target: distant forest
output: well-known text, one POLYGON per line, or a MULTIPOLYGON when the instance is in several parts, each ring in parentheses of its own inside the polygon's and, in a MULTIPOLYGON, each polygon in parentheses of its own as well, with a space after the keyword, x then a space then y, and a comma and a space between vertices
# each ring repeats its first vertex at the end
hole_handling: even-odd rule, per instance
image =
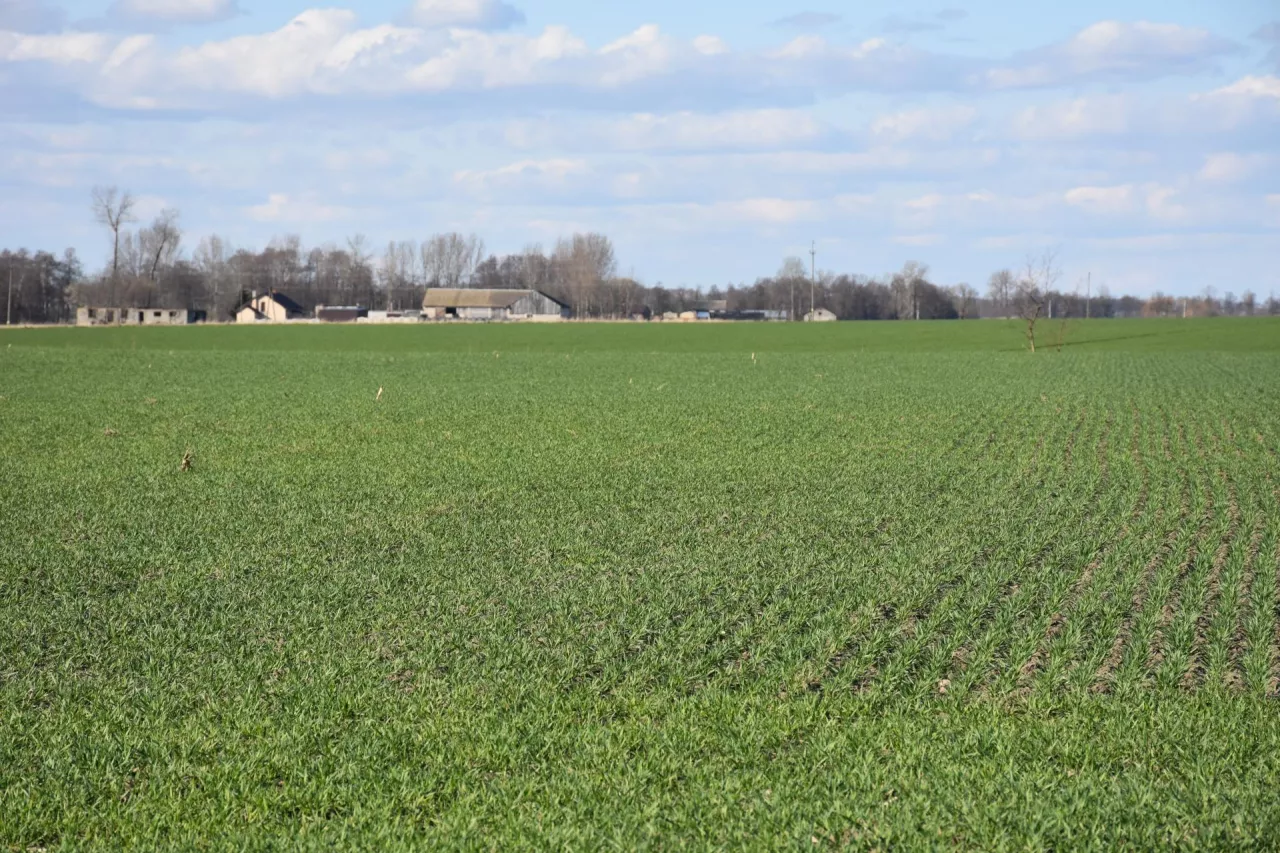
POLYGON ((1252 292, 1218 294, 1210 288, 1197 297, 1114 295, 1085 281, 1065 288, 1055 254, 1028 257, 1021 265, 994 271, 981 289, 964 282, 947 286, 931 280, 926 264, 910 260, 896 273, 880 276, 812 270, 800 257, 785 258, 777 272, 748 284, 713 285, 705 289, 644 284, 619 274, 614 248, 608 236, 591 233, 560 238, 549 250, 535 243, 515 254, 491 255, 478 235, 438 234, 419 242, 396 240, 377 250, 360 234, 336 244, 307 248, 296 234, 278 238, 260 251, 234 247, 218 236, 203 237, 188 251, 177 210, 164 210, 149 224, 135 229, 134 197, 115 188, 98 188, 92 193, 91 213, 104 230, 110 257, 101 270, 87 271, 73 248, 60 253, 6 249, 0 252, 0 279, 6 323, 56 323, 73 321, 77 305, 204 310, 211 320, 228 320, 250 294, 271 291, 287 294, 309 311, 320 305, 359 305, 374 309, 418 308, 427 287, 538 289, 571 306, 574 317, 607 319, 688 311, 723 301, 727 311, 759 310, 784 311, 797 320, 813 308, 829 310, 842 320, 967 319, 986 317, 1116 317, 1280 314, 1280 302, 1271 294, 1264 301, 1252 292))

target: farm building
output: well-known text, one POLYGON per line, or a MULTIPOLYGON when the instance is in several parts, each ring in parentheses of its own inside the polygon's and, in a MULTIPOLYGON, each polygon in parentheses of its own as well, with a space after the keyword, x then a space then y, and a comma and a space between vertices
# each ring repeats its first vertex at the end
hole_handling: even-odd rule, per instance
POLYGON ((360 319, 369 317, 369 310, 364 306, 329 306, 321 305, 316 308, 316 319, 322 322, 354 322, 360 319))
POLYGON ((450 319, 492 321, 523 320, 554 320, 567 319, 571 313, 568 306, 537 290, 501 289, 462 289, 428 288, 423 301, 423 315, 425 319, 438 320, 450 319))
POLYGON ((374 310, 367 311, 367 316, 359 318, 359 322, 370 323, 416 323, 423 319, 421 310, 374 310))
POLYGON ((298 303, 283 294, 273 291, 260 295, 256 295, 235 310, 235 318, 237 323, 270 322, 283 322, 306 318, 306 312, 298 303))
POLYGON ((839 319, 837 315, 829 310, 824 308, 819 308, 815 310, 804 314, 804 322, 833 322, 839 319))
POLYGON ((123 325, 186 325, 202 322, 206 319, 206 312, 186 309, 124 308, 94 307, 82 306, 77 309, 76 322, 78 326, 123 325))
POLYGON ((726 312, 720 319, 743 321, 769 322, 786 321, 790 319, 788 310, 758 309, 743 309, 726 312))

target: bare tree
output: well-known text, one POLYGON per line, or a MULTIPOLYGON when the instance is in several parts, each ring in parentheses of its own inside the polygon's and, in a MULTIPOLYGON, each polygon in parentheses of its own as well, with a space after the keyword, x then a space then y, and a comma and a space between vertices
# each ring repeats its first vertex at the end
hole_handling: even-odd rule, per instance
POLYGON ((181 231, 178 226, 179 212, 173 209, 164 209, 156 218, 150 227, 142 230, 138 235, 140 245, 144 253, 147 264, 147 278, 153 282, 158 282, 158 274, 162 264, 170 264, 176 255, 181 239, 181 231))
POLYGON ((135 221, 132 211, 136 201, 129 191, 121 192, 116 186, 106 187, 99 186, 92 190, 91 208, 96 221, 111 230, 113 241, 113 252, 111 286, 111 302, 115 301, 119 270, 120 233, 124 224, 135 221))
POLYGON ((517 259, 515 265, 516 278, 521 288, 541 290, 549 287, 551 283, 552 267, 550 260, 546 256, 540 244, 534 243, 526 246, 517 259))
POLYGON ((607 236, 596 233, 586 233, 559 240, 551 260, 556 276, 562 283, 576 316, 588 316, 599 301, 599 291, 603 284, 615 276, 617 263, 613 245, 607 236))
POLYGON ((975 288, 966 283, 959 283, 952 288, 953 299, 960 319, 967 319, 976 304, 978 294, 975 288))
POLYGON ((788 320, 796 320, 795 290, 798 283, 808 280, 808 271, 803 260, 795 255, 785 258, 777 274, 777 279, 781 282, 785 282, 789 286, 790 304, 788 320))
POLYGON ((484 241, 474 234, 465 236, 459 233, 436 234, 421 244, 420 251, 424 277, 429 286, 456 288, 470 285, 474 271, 484 258, 484 241))
POLYGON ((368 245, 368 239, 362 232, 347 238, 350 273, 345 278, 346 290, 349 295, 348 303, 360 304, 362 295, 372 303, 373 291, 373 274, 372 261, 374 256, 368 245))
POLYGON ((1023 270, 1015 285, 1014 302, 1020 318, 1026 323, 1026 335, 1030 352, 1035 353, 1035 329, 1044 312, 1048 293, 1053 289, 1061 275, 1055 250, 1047 250, 1038 257, 1030 255, 1026 258, 1023 270))
POLYGON ((916 261, 907 261, 901 271, 893 275, 890 284, 898 319, 920 319, 920 308, 921 286, 926 283, 929 267, 916 261))
POLYGON ((1016 289, 1016 280, 1014 274, 1008 269, 1001 269, 991 274, 988 284, 988 297, 994 305, 998 306, 1001 316, 1006 318, 1010 316, 1009 310, 1013 294, 1016 289))
POLYGON ((409 297, 416 284, 417 277, 418 247, 414 241, 390 241, 384 254, 379 272, 385 294, 385 307, 389 310, 393 310, 409 297))
POLYGON ((224 306, 223 297, 238 298, 228 280, 227 245, 220 236, 212 235, 201 241, 194 254, 194 261, 205 277, 206 287, 210 290, 208 315, 210 319, 219 320, 224 318, 224 308, 229 309, 234 307, 229 303, 224 306))

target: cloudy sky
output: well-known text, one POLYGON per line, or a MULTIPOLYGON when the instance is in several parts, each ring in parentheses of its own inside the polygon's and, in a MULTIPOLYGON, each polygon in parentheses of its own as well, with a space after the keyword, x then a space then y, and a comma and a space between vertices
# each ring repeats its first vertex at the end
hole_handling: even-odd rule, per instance
POLYGON ((930 264, 939 283, 984 282, 991 270, 1047 246, 1058 247, 1068 287, 1087 272, 1117 292, 1280 291, 1280 9, 1273 0, 1026 3, 959 0, 953 7, 864 0, 803 6, 770 0, 366 0, 337 7, 274 0, 0 0, 0 244, 58 250, 72 244, 94 268, 106 258, 107 241, 91 221, 87 203, 93 184, 117 184, 139 195, 142 216, 176 206, 190 242, 214 231, 252 249, 292 232, 311 245, 363 232, 375 245, 449 230, 476 231, 499 253, 577 230, 600 230, 615 239, 621 269, 649 283, 696 285, 752 280, 817 241, 819 267, 878 275, 914 258, 930 264))

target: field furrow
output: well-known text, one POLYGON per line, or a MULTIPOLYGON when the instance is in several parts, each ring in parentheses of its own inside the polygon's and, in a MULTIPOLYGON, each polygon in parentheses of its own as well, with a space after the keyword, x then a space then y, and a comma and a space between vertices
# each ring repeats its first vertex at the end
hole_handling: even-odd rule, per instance
POLYGON ((1183 522, 1188 518, 1191 511, 1191 491, 1189 483, 1185 482, 1179 510, 1162 543, 1145 565, 1139 575, 1136 586, 1129 600, 1127 611, 1105 658, 1094 674, 1092 689, 1094 693, 1107 693, 1112 689, 1116 675, 1134 635, 1137 623, 1146 607, 1148 598, 1161 566, 1173 553, 1179 539, 1183 534, 1183 522))
POLYGON ((1219 471, 1220 478, 1227 482, 1228 496, 1228 524, 1215 553, 1205 585, 1204 602, 1195 621, 1194 635, 1189 655, 1189 661, 1181 679, 1181 687, 1186 690, 1193 690, 1199 687, 1203 680, 1208 666, 1208 645, 1212 626, 1222 592, 1223 575, 1240 526, 1241 512, 1236 487, 1228 480, 1225 472, 1219 471))

